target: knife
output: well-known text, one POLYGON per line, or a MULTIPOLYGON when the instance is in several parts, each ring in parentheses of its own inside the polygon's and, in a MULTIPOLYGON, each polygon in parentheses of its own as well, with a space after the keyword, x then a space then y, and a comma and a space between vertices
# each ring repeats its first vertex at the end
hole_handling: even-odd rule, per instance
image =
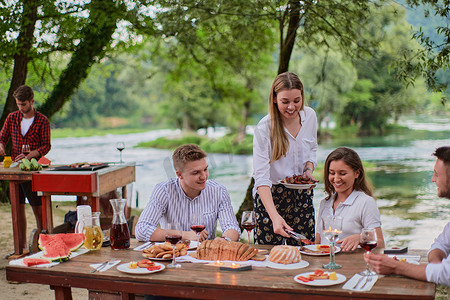
POLYGON ((90 271, 90 273, 94 273, 98 271, 108 264, 109 261, 107 261, 101 264, 97 267, 94 269, 90 271))

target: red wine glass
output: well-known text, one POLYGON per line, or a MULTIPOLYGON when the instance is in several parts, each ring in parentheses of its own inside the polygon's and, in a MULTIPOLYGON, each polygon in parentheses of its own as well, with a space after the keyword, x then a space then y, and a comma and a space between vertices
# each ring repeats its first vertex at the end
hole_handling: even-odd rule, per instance
POLYGON ((201 232, 205 229, 205 223, 203 219, 202 215, 198 214, 193 214, 192 220, 190 228, 196 233, 197 237, 197 248, 199 245, 199 236, 201 232))
POLYGON ((173 248, 173 256, 172 263, 167 266, 169 268, 180 268, 181 266, 182 265, 176 263, 176 252, 175 254, 176 245, 182 238, 182 232, 179 225, 175 223, 168 223, 167 226, 165 238, 166 241, 171 243, 173 248))
POLYGON ((242 214, 241 222, 241 226, 247 231, 248 235, 248 240, 251 247, 252 245, 250 237, 250 233, 256 226, 256 216, 254 211, 244 211, 242 214))
POLYGON ((31 152, 30 149, 30 145, 28 144, 23 144, 22 147, 22 153, 25 157, 31 152))
POLYGON ((120 161, 121 165, 123 163, 122 156, 122 152, 125 148, 125 143, 123 142, 117 142, 116 147, 116 148, 120 153, 120 161))
MULTIPOLYGON (((376 230, 373 228, 363 228, 360 235, 360 245, 365 251, 366 249, 366 253, 370 253, 372 249, 376 247, 377 245, 377 239, 376 230)), ((369 263, 366 263, 366 270, 360 273, 360 275, 364 276, 375 275, 377 274, 375 272, 370 270, 370 266, 369 263)))

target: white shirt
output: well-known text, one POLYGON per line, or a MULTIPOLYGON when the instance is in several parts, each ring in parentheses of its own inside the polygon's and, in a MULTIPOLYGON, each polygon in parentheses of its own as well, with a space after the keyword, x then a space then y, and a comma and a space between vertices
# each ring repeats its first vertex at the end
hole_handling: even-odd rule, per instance
POLYGON ((436 238, 430 249, 430 251, 434 249, 439 249, 443 251, 447 257, 439 264, 433 263, 428 263, 426 269, 426 273, 427 281, 433 282, 439 284, 450 286, 450 221, 444 228, 443 232, 436 238))
MULTIPOLYGON (((372 228, 381 227, 381 223, 380 214, 375 201, 373 198, 361 191, 354 190, 343 203, 339 203, 334 213, 334 215, 343 217, 342 233, 338 235, 340 240, 341 240, 351 235, 360 234, 362 228, 372 228)), ((332 195, 329 200, 321 199, 318 215, 316 233, 320 234, 322 239, 323 224, 322 219, 329 215, 333 215, 333 203, 336 195, 332 195)))
POLYGON ((270 115, 266 115, 257 125, 254 130, 253 149, 253 163, 255 184, 253 190, 253 196, 255 196, 258 186, 267 186, 272 187, 272 184, 277 184, 279 180, 283 179, 288 176, 299 175, 303 174, 303 169, 308 161, 313 163, 315 168, 317 164, 316 152, 318 147, 317 142, 317 118, 313 109, 305 106, 303 111, 299 112, 301 120, 301 128, 296 137, 293 137, 285 127, 285 129, 289 142, 289 147, 285 157, 281 157, 280 159, 269 164, 272 157, 272 149, 270 137, 270 115))
POLYGON ((21 125, 21 130, 22 136, 25 136, 32 124, 34 120, 34 115, 33 117, 28 119, 24 118, 22 118, 21 125))
POLYGON ((192 199, 185 194, 181 186, 178 178, 173 178, 168 181, 157 184, 144 210, 141 214, 135 229, 136 238, 140 241, 149 241, 151 236, 159 223, 162 229, 166 229, 167 223, 177 223, 181 225, 181 231, 191 231, 190 227, 193 214, 198 215, 202 215, 205 222, 205 229, 209 232, 208 239, 212 239, 216 237, 217 220, 220 221, 222 232, 232 229, 241 232, 233 210, 228 192, 224 186, 212 180, 207 180, 205 189, 201 191, 200 195, 192 199))

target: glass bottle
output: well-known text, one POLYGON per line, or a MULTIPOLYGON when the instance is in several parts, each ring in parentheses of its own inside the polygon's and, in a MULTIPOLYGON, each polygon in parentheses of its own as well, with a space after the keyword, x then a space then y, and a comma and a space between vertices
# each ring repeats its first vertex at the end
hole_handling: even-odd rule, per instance
POLYGON ((84 216, 81 222, 77 223, 76 232, 79 233, 80 231, 85 234, 84 248, 91 250, 97 250, 101 249, 103 242, 103 235, 102 230, 100 226, 100 212, 92 212, 91 216, 88 215, 84 216))
POLYGON ((111 199, 110 202, 113 208, 114 213, 110 233, 110 239, 111 247, 116 250, 119 249, 126 249, 130 247, 130 233, 125 215, 125 211, 126 199, 111 199))

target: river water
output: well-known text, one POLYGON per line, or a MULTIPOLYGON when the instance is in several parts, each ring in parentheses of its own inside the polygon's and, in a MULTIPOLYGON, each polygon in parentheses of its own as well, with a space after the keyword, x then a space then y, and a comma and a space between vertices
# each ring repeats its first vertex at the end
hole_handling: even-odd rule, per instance
MULTIPOLYGON (((438 146, 450 145, 450 130, 448 135, 426 138, 418 140, 404 139, 398 136, 394 137, 367 139, 353 139, 349 141, 337 141, 321 143, 317 152, 318 161, 323 163, 327 155, 337 146, 349 146, 356 150, 363 161, 369 162, 375 166, 368 174, 374 188, 377 201, 382 217, 382 227, 387 246, 408 246, 412 248, 428 248, 447 222, 450 211, 450 201, 436 197, 436 186, 431 181, 435 159, 431 154, 438 146)), ((118 162, 119 154, 115 147, 116 142, 124 141, 126 145, 123 155, 124 162, 136 162, 136 181, 133 185, 133 196, 139 200, 139 208, 144 208, 156 184, 175 176, 171 163, 171 151, 148 148, 134 148, 139 142, 152 140, 160 137, 180 134, 175 130, 158 130, 135 134, 98 136, 82 138, 52 139, 52 149, 47 156, 55 164, 64 164, 78 162, 118 162)), ((248 155, 208 154, 210 177, 226 186, 230 194, 234 210, 237 211, 245 195, 252 172, 252 157, 248 155)), ((323 184, 319 184, 315 190, 314 204, 317 211, 320 200, 324 198, 323 184)), ((64 197, 55 197, 59 200, 68 199, 64 197)), ((132 206, 136 206, 134 199, 132 206)))

